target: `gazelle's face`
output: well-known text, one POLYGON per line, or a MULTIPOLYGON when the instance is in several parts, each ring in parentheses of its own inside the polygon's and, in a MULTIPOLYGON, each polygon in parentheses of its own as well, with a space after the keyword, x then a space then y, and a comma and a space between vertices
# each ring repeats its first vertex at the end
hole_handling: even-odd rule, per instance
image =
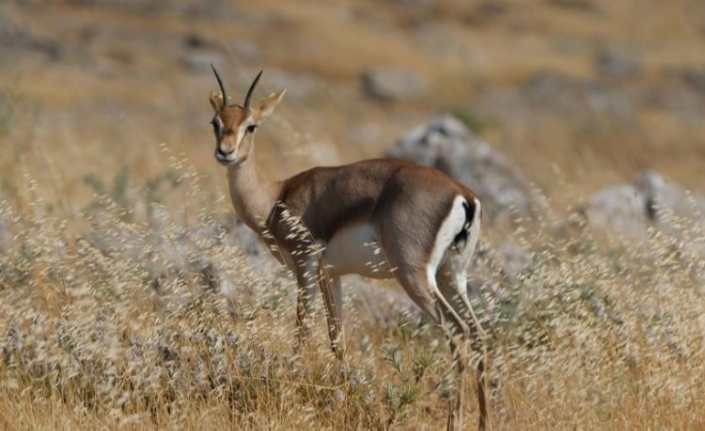
POLYGON ((225 94, 225 89, 214 67, 214 71, 222 93, 211 93, 210 102, 215 112, 214 118, 211 122, 215 136, 216 142, 215 156, 218 162, 227 166, 238 166, 251 158, 254 148, 254 133, 261 122, 272 113, 284 95, 285 90, 270 95, 260 101, 256 107, 251 107, 250 102, 252 94, 262 72, 257 75, 248 92, 243 106, 235 105, 228 105, 225 94))
POLYGON ((255 109, 245 108, 238 106, 225 106, 218 109, 211 123, 213 128, 216 141, 215 156, 218 162, 224 165, 240 164, 250 157, 254 148, 254 134, 258 125, 259 112, 255 109))

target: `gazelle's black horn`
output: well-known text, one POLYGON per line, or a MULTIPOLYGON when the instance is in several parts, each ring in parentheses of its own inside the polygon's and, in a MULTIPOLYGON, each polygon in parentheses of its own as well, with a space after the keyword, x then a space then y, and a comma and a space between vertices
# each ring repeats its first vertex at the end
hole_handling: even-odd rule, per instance
POLYGON ((256 77, 250 87, 246 97, 244 103, 243 107, 247 108, 250 105, 251 99, 252 94, 263 72, 262 70, 261 70, 256 77))
POLYGON ((213 64, 211 64, 211 67, 215 75, 220 87, 221 92, 223 99, 223 106, 227 106, 227 97, 225 89, 221 79, 213 64))

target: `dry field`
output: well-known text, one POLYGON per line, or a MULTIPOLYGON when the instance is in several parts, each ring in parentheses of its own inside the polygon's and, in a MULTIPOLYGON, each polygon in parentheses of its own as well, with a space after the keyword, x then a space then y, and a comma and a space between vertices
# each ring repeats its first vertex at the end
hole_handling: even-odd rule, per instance
MULTIPOLYGON (((487 290, 483 318, 489 337, 492 429, 705 430, 705 261, 687 243, 705 236, 691 220, 677 220, 679 240, 653 230, 639 247, 598 240, 586 229, 560 235, 551 230, 573 206, 602 187, 630 179, 639 169, 652 168, 698 192, 705 192, 705 6, 699 1, 620 0, 464 1, 459 0, 235 1, 0 0, 0 430, 58 429, 437 430, 444 424, 452 375, 443 335, 395 288, 353 279, 346 283, 346 325, 350 370, 342 370, 329 351, 322 309, 319 305, 312 346, 300 356, 293 356, 295 280, 266 256, 245 252, 248 232, 237 226, 228 201, 223 169, 214 162, 207 93, 217 87, 208 65, 215 62, 233 94, 241 95, 258 69, 265 68, 259 96, 287 85, 287 98, 258 134, 258 160, 271 177, 284 177, 314 164, 331 164, 378 156, 406 131, 441 111, 451 111, 521 167, 548 211, 537 220, 526 220, 501 235, 531 251, 531 261, 516 284, 500 283, 487 290), (381 65, 411 70, 422 79, 417 93, 388 101, 368 96, 361 76, 381 65)), ((494 240, 484 241, 477 265, 499 274, 494 240)), ((466 427, 473 430, 478 412, 470 401, 466 410, 466 427)), ((501 236, 490 224, 487 238, 501 236)))

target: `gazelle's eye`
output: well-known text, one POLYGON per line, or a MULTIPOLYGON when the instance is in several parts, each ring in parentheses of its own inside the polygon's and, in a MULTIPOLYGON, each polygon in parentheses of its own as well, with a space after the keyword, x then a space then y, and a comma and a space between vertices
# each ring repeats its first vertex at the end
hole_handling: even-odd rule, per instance
POLYGON ((249 125, 246 130, 248 134, 249 133, 254 133, 257 127, 257 125, 249 125))
POLYGON ((214 134, 217 136, 219 135, 219 125, 216 119, 213 119, 211 122, 211 126, 212 124, 214 134))

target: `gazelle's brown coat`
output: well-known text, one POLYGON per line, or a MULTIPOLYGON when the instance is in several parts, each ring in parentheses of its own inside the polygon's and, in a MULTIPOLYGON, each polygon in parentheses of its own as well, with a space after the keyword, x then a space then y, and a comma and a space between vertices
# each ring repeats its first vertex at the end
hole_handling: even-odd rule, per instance
MULTIPOLYGON (((216 72, 222 94, 211 94, 211 102, 215 111, 213 125, 216 138, 216 159, 227 167, 231 199, 236 210, 248 226, 263 237, 277 257, 296 274, 299 290, 297 309, 298 346, 304 341, 307 334, 307 319, 315 291, 321 288, 326 306, 332 348, 338 358, 343 359, 345 343, 342 337, 340 277, 351 272, 377 278, 395 278, 413 301, 440 324, 448 335, 459 376, 448 419, 448 430, 462 429, 463 372, 467 365, 466 340, 476 349, 482 349, 482 331, 470 305, 466 290, 466 271, 479 234, 481 209, 479 200, 471 190, 436 170, 406 161, 391 159, 374 159, 336 167, 317 167, 279 182, 266 181, 257 171, 253 155, 255 130, 281 100, 284 92, 268 96, 255 107, 249 106, 251 96, 260 74, 255 80, 243 106, 225 104, 223 86, 216 72)), ((477 367, 480 429, 485 429, 486 415, 484 364, 482 354, 477 367)))

